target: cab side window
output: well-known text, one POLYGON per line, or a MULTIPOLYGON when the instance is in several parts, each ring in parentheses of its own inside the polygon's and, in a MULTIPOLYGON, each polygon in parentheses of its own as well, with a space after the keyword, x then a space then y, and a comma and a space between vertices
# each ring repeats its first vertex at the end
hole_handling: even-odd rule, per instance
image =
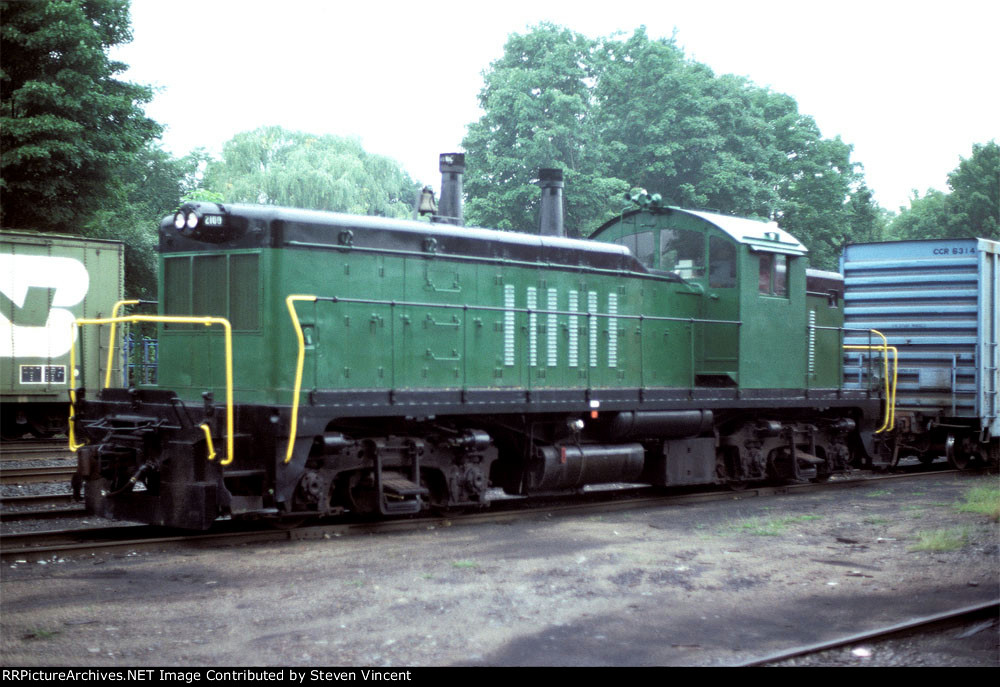
POLYGON ((654 256, 654 243, 652 230, 623 236, 613 242, 626 246, 632 254, 638 261, 647 267, 652 268, 654 256))
POLYGON ((709 287, 714 288, 730 288, 736 286, 736 246, 732 242, 720 237, 712 236, 709 240, 709 287))
POLYGON ((684 279, 701 278, 705 276, 705 264, 704 235, 696 231, 680 229, 660 231, 660 270, 675 272, 684 279))
POLYGON ((773 285, 773 292, 775 296, 788 297, 788 258, 784 255, 775 255, 775 263, 773 285))
POLYGON ((759 257, 759 293, 763 295, 769 295, 788 298, 788 257, 780 254, 761 253, 759 257))
POLYGON ((636 246, 634 254, 639 261, 644 265, 651 268, 654 266, 655 249, 654 248, 654 238, 652 230, 635 234, 636 246))

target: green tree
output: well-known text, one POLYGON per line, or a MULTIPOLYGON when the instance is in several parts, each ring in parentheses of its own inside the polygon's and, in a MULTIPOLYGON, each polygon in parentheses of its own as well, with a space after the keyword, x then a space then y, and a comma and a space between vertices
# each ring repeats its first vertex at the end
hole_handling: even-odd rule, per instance
POLYGON ((222 159, 208 162, 202 188, 232 202, 240 202, 283 205, 311 209, 393 217, 406 217, 411 215, 418 186, 396 162, 386 157, 365 153, 357 139, 295 132, 272 126, 238 134, 223 145, 222 159))
POLYGON ((713 209, 748 216, 771 217, 777 204, 777 176, 770 168, 773 137, 762 121, 763 93, 741 78, 730 76, 716 77, 708 66, 688 60, 673 40, 650 40, 642 27, 626 40, 604 39, 595 52, 598 76, 594 87, 595 109, 602 140, 611 156, 608 162, 615 175, 629 180, 632 184, 659 192, 671 204, 684 207, 713 209))
POLYGON ((887 239, 887 212, 874 201, 873 192, 863 183, 852 195, 848 210, 848 221, 850 229, 844 240, 857 243, 882 241, 887 239))
POLYGON ((1000 146, 994 140, 984 144, 973 144, 972 154, 968 159, 962 158, 958 167, 948 176, 948 184, 952 191, 949 197, 949 234, 974 236, 982 238, 1000 239, 1000 146))
POLYGON ((625 194, 629 182, 608 174, 603 146, 591 115, 591 94, 588 84, 593 78, 591 55, 595 42, 565 28, 543 23, 529 34, 509 36, 504 55, 485 73, 485 84, 478 97, 485 115, 470 126, 463 145, 469 153, 464 187, 469 199, 465 210, 468 223, 507 230, 537 231, 539 190, 533 183, 540 168, 559 167, 565 171, 565 223, 569 232, 588 234, 608 215, 608 198, 625 194))
POLYGON ((941 238, 945 237, 945 229, 948 223, 948 194, 934 189, 929 189, 922 198, 914 191, 910 203, 910 207, 902 211, 891 223, 888 230, 890 237, 894 239, 910 239, 941 238))
POLYGON ((125 244, 125 284, 127 298, 156 299, 158 227, 163 217, 174 212, 184 196, 190 194, 195 187, 197 170, 205 154, 200 150, 180 159, 173 158, 156 144, 149 144, 135 155, 122 161, 117 167, 115 177, 109 181, 107 204, 92 211, 85 220, 82 233, 91 237, 119 240, 125 244))
POLYGON ((887 232, 893 237, 901 239, 950 238, 972 237, 1000 239, 1000 146, 994 140, 984 144, 974 144, 970 158, 962 158, 960 164, 948 176, 949 193, 930 188, 922 198, 915 190, 909 208, 904 209, 891 223, 887 232))
POLYGON ((464 142, 471 170, 466 185, 470 198, 467 214, 473 221, 505 229, 533 231, 537 190, 528 184, 539 167, 562 166, 566 171, 566 225, 587 234, 621 207, 613 198, 623 189, 637 186, 660 194, 672 205, 775 220, 810 246, 815 264, 833 269, 843 237, 851 231, 850 199, 861 187, 861 169, 850 161, 851 147, 839 139, 823 139, 813 118, 800 114, 794 100, 730 75, 716 76, 709 67, 686 58, 673 39, 650 39, 642 27, 626 38, 590 39, 563 28, 544 24, 523 35, 510 36, 503 56, 488 68, 479 101, 485 115, 470 126, 464 142))
POLYGON ((115 79, 127 66, 109 59, 108 48, 131 40, 128 0, 41 0, 34 2, 0 2, 0 51, 3 61, 0 71, 0 148, 4 160, 0 176, 0 222, 7 227, 78 233, 95 209, 113 206, 120 195, 115 182, 116 173, 160 134, 161 126, 144 116, 141 106, 151 99, 151 89, 115 79))

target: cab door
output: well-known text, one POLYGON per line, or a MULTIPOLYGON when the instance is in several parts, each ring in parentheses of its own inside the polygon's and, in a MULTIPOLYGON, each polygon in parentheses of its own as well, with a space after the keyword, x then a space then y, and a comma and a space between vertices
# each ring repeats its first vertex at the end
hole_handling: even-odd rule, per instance
POLYGON ((729 237, 710 235, 708 241, 708 270, 705 299, 705 322, 703 326, 703 343, 702 356, 698 370, 698 384, 704 386, 736 386, 739 382, 739 327, 736 323, 739 319, 738 245, 729 237))
POLYGON ((802 389, 805 384, 807 328, 805 310, 805 258, 772 251, 751 250, 745 261, 742 282, 744 286, 741 308, 742 324, 740 333, 742 365, 741 387, 763 389, 802 389))

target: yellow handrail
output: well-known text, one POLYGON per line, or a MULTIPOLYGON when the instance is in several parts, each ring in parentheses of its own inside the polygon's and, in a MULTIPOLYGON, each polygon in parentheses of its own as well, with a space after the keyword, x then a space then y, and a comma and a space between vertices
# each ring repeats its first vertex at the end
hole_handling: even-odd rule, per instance
POLYGON ((86 442, 77 444, 75 440, 75 404, 76 400, 75 391, 75 348, 77 335, 76 326, 76 321, 73 324, 74 329, 72 342, 70 351, 69 372, 68 376, 69 384, 70 408, 68 422, 68 434, 69 450, 74 453, 87 444, 86 442))
POLYGON ((895 402, 898 374, 898 347, 889 346, 886 336, 877 330, 868 330, 883 339, 882 346, 864 345, 843 345, 844 350, 879 350, 883 352, 884 378, 886 393, 886 414, 882 425, 874 433, 878 433, 894 429, 895 409, 895 402), (893 355, 892 381, 890 387, 889 374, 889 363, 888 359, 890 350, 893 355))
MULTIPOLYGON (((214 317, 193 317, 138 315, 132 315, 123 317, 75 320, 74 325, 99 325, 117 322, 145 322, 202 324, 206 326, 221 325, 225 331, 227 430, 227 455, 225 460, 221 461, 221 465, 228 465, 233 461, 234 453, 233 371, 232 366, 232 330, 230 322, 226 318, 214 317)), ((75 350, 77 334, 74 330, 70 354, 70 412, 69 445, 70 450, 75 452, 85 444, 76 445, 74 432, 75 404, 75 350)))
POLYGON ((134 305, 141 302, 136 299, 134 300, 123 300, 116 302, 113 307, 111 317, 112 321, 110 330, 109 347, 104 388, 110 388, 113 361, 115 349, 115 338, 118 313, 121 307, 125 305, 134 305))
POLYGON ((289 463, 293 454, 294 442, 296 437, 299 401, 304 363, 305 349, 304 336, 298 316, 293 303, 297 301, 315 302, 318 298, 313 295, 289 295, 286 299, 286 305, 289 311, 296 334, 298 343, 298 352, 293 395, 291 418, 290 434, 284 464, 289 463))
POLYGON ((199 426, 205 434, 208 450, 207 460, 212 461, 216 455, 210 429, 207 423, 203 423, 199 426))

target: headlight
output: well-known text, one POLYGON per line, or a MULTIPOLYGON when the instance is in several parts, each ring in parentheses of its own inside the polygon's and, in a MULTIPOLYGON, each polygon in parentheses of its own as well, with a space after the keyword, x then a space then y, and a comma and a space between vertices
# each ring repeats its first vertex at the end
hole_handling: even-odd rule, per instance
POLYGON ((243 234, 246 230, 246 221, 241 219, 232 219, 228 210, 221 204, 209 202, 193 202, 184 203, 166 223, 160 226, 168 227, 172 224, 174 229, 183 237, 200 241, 219 243, 225 242, 243 234))

